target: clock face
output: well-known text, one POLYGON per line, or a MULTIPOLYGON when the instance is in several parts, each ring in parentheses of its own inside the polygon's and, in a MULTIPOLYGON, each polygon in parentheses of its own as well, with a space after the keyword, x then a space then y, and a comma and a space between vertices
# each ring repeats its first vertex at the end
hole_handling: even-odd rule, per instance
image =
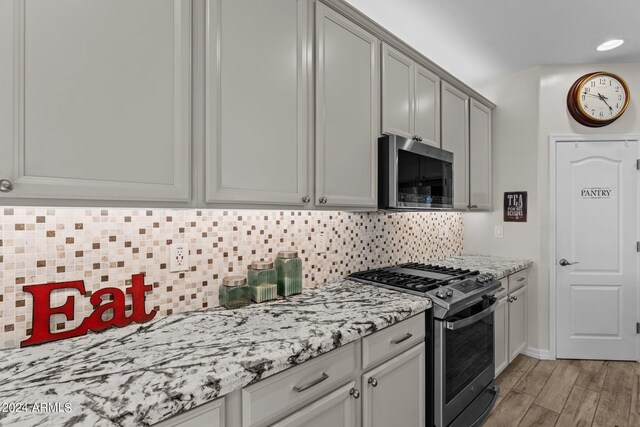
POLYGON ((611 73, 605 72, 595 72, 586 74, 575 81, 567 95, 567 106, 570 114, 580 124, 591 127, 601 127, 612 123, 624 113, 629 103, 630 98, 629 89, 623 79, 611 73))
POLYGON ((609 121, 617 118, 623 113, 628 101, 626 87, 621 80, 609 74, 601 73, 597 73, 586 79, 579 87, 578 97, 578 105, 584 115, 592 120, 599 121, 609 121))

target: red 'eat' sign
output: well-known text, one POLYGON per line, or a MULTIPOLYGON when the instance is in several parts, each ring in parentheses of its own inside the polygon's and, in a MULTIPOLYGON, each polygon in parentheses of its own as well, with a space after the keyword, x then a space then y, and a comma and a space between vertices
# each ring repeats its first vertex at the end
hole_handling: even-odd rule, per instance
POLYGON ((77 289, 84 297, 85 293, 84 281, 73 281, 58 283, 23 286, 23 290, 33 295, 33 324, 31 337, 21 342, 22 347, 84 335, 89 331, 100 332, 112 326, 121 327, 134 323, 143 323, 152 319, 156 314, 155 309, 148 313, 145 310, 145 293, 152 290, 152 285, 144 285, 144 276, 140 274, 132 275, 132 285, 126 289, 126 293, 132 296, 132 312, 130 316, 126 316, 125 309, 125 294, 119 288, 103 288, 90 295, 90 303, 95 307, 93 313, 86 317, 77 328, 56 333, 50 331, 50 317, 55 314, 63 314, 70 320, 74 320, 75 310, 75 296, 68 296, 64 304, 58 307, 51 307, 51 291, 62 289, 77 289), (113 317, 108 320, 103 320, 102 315, 108 310, 113 310, 113 317), (111 295, 112 301, 101 300, 104 295, 111 295))

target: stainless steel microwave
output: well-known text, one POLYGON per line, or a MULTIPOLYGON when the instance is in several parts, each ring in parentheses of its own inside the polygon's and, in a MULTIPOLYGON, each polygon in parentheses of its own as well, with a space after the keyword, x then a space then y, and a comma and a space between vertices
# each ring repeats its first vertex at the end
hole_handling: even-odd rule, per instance
POLYGON ((395 135, 387 135, 378 139, 379 185, 379 208, 384 209, 412 210, 431 209, 453 209, 453 153, 410 139, 395 135))

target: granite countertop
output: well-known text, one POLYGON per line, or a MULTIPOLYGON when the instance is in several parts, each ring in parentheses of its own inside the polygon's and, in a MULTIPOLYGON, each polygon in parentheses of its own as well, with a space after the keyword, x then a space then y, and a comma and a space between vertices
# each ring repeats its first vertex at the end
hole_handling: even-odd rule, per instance
POLYGON ((449 267, 469 269, 474 270, 478 270, 482 273, 490 273, 496 276, 497 280, 503 278, 518 271, 525 269, 532 265, 533 261, 522 259, 508 258, 493 256, 469 254, 465 254, 458 256, 450 257, 436 261, 430 262, 433 264, 449 267))
POLYGON ((214 309, 168 316, 147 323, 38 346, 0 351, 0 404, 15 402, 31 404, 41 402, 60 405, 60 411, 52 413, 6 412, 0 406, 0 425, 52 425, 77 426, 144 425, 152 424, 280 372, 423 311, 432 306, 429 299, 391 291, 378 287, 343 280, 304 291, 302 295, 271 303, 251 306, 238 310, 214 309))

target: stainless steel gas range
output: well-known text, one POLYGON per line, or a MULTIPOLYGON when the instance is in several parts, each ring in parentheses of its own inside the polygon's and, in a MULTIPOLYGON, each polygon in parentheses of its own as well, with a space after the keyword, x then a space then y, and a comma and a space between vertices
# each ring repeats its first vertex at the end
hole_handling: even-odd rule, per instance
POLYGON ((364 271, 350 275, 350 279, 399 291, 431 298, 433 302, 432 318, 427 319, 427 345, 432 347, 433 351, 426 371, 432 374, 427 379, 427 421, 426 425, 460 427, 480 426, 489 414, 495 403, 499 390, 494 381, 494 312, 497 302, 493 295, 500 289, 500 282, 492 276, 475 271, 415 263, 364 271))

